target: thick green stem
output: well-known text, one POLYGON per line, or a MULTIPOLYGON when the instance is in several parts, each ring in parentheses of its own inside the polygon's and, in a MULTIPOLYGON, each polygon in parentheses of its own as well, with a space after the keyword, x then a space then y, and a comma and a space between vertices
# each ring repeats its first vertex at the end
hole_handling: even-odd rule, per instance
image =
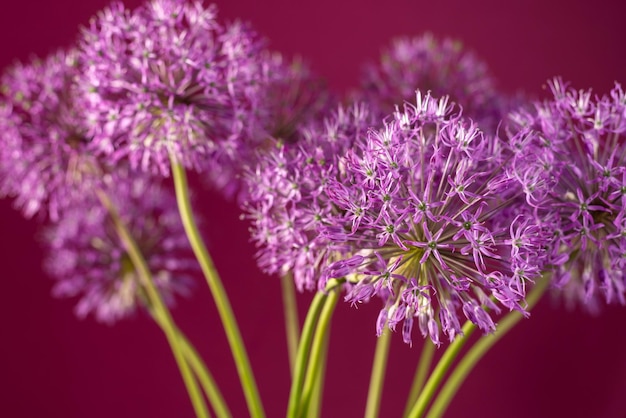
POLYGON ((281 276, 281 282, 284 311, 285 326, 290 370, 293 378, 295 361, 297 353, 299 334, 300 334, 295 287, 292 274, 289 273, 281 276))
POLYGON ((316 376, 317 376, 310 400, 307 414, 307 418, 316 418, 320 416, 322 403, 324 383, 327 359, 328 357, 328 349, 330 338, 330 330, 325 337, 322 358, 317 367, 316 376))
POLYGON ((303 327, 297 353, 289 399, 287 417, 292 418, 296 418, 300 404, 307 363, 309 357, 310 347, 315 327, 323 307, 327 298, 326 294, 320 292, 316 293, 307 313, 303 327))
POLYGON ((186 172, 183 166, 172 157, 171 164, 177 200, 182 222, 195 255, 199 263, 212 294, 230 346, 250 414, 254 418, 266 417, 263 408, 256 383, 241 334, 226 292, 211 258, 202 239, 193 215, 189 196, 186 172))
POLYGON ((385 373, 386 369, 390 343, 391 339, 391 333, 387 326, 385 326, 382 334, 377 340, 372 369, 364 418, 374 418, 378 417, 384 384, 385 373))
MULTIPOLYGON (((516 311, 512 311, 505 316, 498 324, 495 335, 486 335, 477 341, 461 360, 452 373, 443 387, 428 413, 427 418, 432 418, 441 417, 445 412, 449 404, 458 390, 474 367, 486 353, 490 350, 492 346, 502 338, 523 318, 522 314, 516 311)), ((549 280, 546 278, 541 278, 528 295, 527 300, 528 305, 527 310, 530 311, 537 303, 547 288, 549 280)))
POLYGON ((415 403, 423 387, 429 372, 435 351, 435 345, 428 339, 424 339, 424 343, 418 364, 416 370, 412 386, 410 390, 407 402, 403 416, 407 417, 411 409, 415 403))
POLYGON ((463 336, 457 338, 451 343, 442 356, 429 378, 415 404, 409 414, 409 418, 417 418, 422 416, 438 387, 445 374, 457 356, 463 346, 475 329, 475 325, 471 322, 467 321, 462 328, 463 336))
POLYGON ((301 403, 298 409, 300 417, 308 410, 308 405, 312 394, 313 388, 318 376, 317 372, 326 366, 320 363, 323 356, 324 342, 327 337, 333 312, 337 302, 339 294, 339 290, 332 290, 329 294, 323 307, 316 327, 315 332, 311 346, 311 351, 307 367, 307 370, 302 393, 301 403))
POLYGON ((120 217, 117 209, 104 191, 97 191, 99 199, 110 215, 117 233, 136 271, 147 294, 151 308, 167 339, 185 384, 197 417, 202 418, 209 418, 209 413, 196 381, 186 361, 178 339, 177 328, 152 279, 152 275, 140 249, 127 227, 120 217))

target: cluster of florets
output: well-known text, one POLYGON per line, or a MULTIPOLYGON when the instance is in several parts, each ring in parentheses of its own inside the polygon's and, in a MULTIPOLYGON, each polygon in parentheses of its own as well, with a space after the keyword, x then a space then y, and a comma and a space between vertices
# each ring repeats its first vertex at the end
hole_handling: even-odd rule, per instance
POLYGON ((626 266, 626 96, 620 85, 616 84, 609 96, 593 98, 591 91, 577 91, 570 88, 558 78, 550 82, 552 99, 543 103, 537 103, 533 112, 518 112, 512 115, 509 132, 512 145, 517 151, 511 174, 524 188, 529 204, 534 207, 539 221, 549 227, 553 237, 549 245, 549 261, 552 266, 554 283, 568 296, 583 303, 592 310, 597 308, 601 293, 608 303, 616 301, 625 304, 626 266))
POLYGON ((385 116, 393 111, 394 107, 403 100, 411 101, 417 88, 423 92, 430 91, 434 97, 447 96, 463 109, 463 114, 475 120, 486 133, 495 133, 499 123, 514 104, 512 99, 506 97, 496 90, 496 83, 489 71, 488 66, 473 53, 463 49, 461 42, 450 39, 439 40, 429 33, 419 37, 395 39, 390 48, 384 50, 379 63, 366 66, 363 72, 360 95, 367 101, 375 104, 380 116, 385 116))
POLYGON ((155 0, 133 11, 126 10, 121 3, 116 3, 100 13, 84 31, 79 45, 86 66, 79 83, 88 100, 87 113, 91 126, 90 135, 99 149, 114 159, 128 158, 132 166, 168 175, 171 157, 186 167, 200 171, 237 163, 241 148, 255 145, 248 143, 259 139, 259 123, 256 111, 263 108, 263 92, 269 76, 263 42, 247 24, 237 23, 223 26, 216 21, 216 7, 204 7, 201 2, 188 3, 177 0, 155 0))
POLYGON ((310 132, 312 124, 318 123, 328 112, 335 100, 330 93, 325 82, 311 70, 307 64, 298 58, 290 60, 280 53, 272 53, 267 55, 266 67, 269 81, 264 90, 263 104, 256 110, 261 125, 254 139, 248 142, 248 146, 241 147, 236 162, 219 164, 219 169, 207 170, 206 175, 212 184, 222 191, 228 197, 237 195, 239 202, 245 202, 248 197, 247 186, 241 181, 257 164, 257 160, 276 147, 299 142, 304 131, 310 132))
MULTIPOLYGON (((76 200, 64 213, 62 219, 47 229, 45 236, 49 246, 46 268, 57 282, 52 292, 59 297, 80 297, 74 312, 81 318, 91 313, 100 321, 110 324, 133 313, 138 306, 150 309, 150 305, 144 285, 115 229, 111 215, 95 198, 76 200)), ((152 180, 136 173, 131 177, 119 178, 109 187, 101 190, 111 198, 112 203, 137 243, 153 275, 154 282, 166 303, 172 303, 175 294, 186 295, 191 286, 191 274, 197 268, 179 217, 175 200, 169 192, 152 180)))
POLYGON ((297 141, 283 141, 276 144, 276 148, 260 153, 258 165, 247 173, 245 180, 249 187, 249 195, 245 207, 252 222, 252 239, 261 247, 258 253, 258 259, 261 269, 269 273, 292 274, 299 289, 313 290, 319 288, 320 270, 336 252, 319 232, 335 214, 335 209, 323 191, 329 180, 341 178, 342 168, 339 162, 339 156, 344 154, 359 137, 365 136, 367 129, 375 122, 367 106, 363 104, 355 104, 346 108, 341 106, 321 123, 313 123, 297 130, 297 141))
POLYGON ((418 92, 415 105, 407 104, 386 120, 383 128, 356 138, 354 145, 339 161, 340 176, 328 179, 322 190, 333 210, 331 218, 327 214, 321 234, 333 247, 342 248, 343 257, 325 269, 324 278, 346 278, 352 285, 345 299, 354 303, 365 301, 376 295, 384 300, 377 327, 379 335, 386 323, 391 329, 404 320, 402 332, 405 341, 410 342, 415 317, 423 336, 429 336, 436 345, 440 342, 440 327, 450 340, 462 333, 459 318, 460 311, 485 332, 494 332, 495 324, 487 310, 499 311, 498 305, 523 312, 526 288, 540 273, 544 240, 543 230, 526 214, 520 204, 521 188, 506 178, 503 166, 506 155, 499 143, 492 138, 486 138, 473 122, 454 113, 446 98, 436 99, 418 92))
POLYGON ((60 217, 60 213, 72 197, 87 193, 102 179, 102 162, 95 159, 87 133, 88 127, 82 112, 83 104, 76 92, 74 79, 82 70, 75 51, 56 53, 44 60, 37 60, 28 65, 15 65, 2 76, 2 101, 0 105, 0 131, 2 135, 0 142, 2 160, 0 164, 0 193, 15 197, 16 204, 28 218, 39 212, 47 213, 53 221, 60 217))

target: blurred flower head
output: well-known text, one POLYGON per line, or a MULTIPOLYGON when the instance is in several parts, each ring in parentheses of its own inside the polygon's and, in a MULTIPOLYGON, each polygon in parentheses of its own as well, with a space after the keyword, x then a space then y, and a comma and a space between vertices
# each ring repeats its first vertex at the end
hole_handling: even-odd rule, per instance
POLYGON ((551 235, 549 261, 552 266, 554 283, 570 301, 582 302, 592 312, 599 307, 602 295, 607 303, 618 302, 625 305, 626 269, 626 110, 626 96, 621 86, 617 83, 608 96, 593 96, 591 91, 575 90, 558 78, 549 82, 552 98, 542 103, 536 103, 533 111, 522 111, 511 114, 509 130, 511 144, 517 151, 511 176, 523 186, 529 203, 534 206, 538 220, 549 228, 551 235))
MULTIPOLYGON (((75 310, 77 316, 82 318, 92 313, 98 321, 110 324, 131 314, 139 307, 149 307, 147 295, 137 271, 117 234, 111 217, 106 209, 96 198, 74 201, 61 220, 47 229, 45 235, 49 253, 46 262, 46 269, 56 281, 53 292, 56 297, 79 297, 75 310)), ((187 295, 191 284, 191 275, 197 268, 181 223, 174 197, 159 185, 153 183, 145 176, 136 173, 131 177, 117 178, 114 187, 105 189, 144 256, 153 275, 154 283, 167 303, 172 303, 175 295, 187 295)))
POLYGON ((439 40, 429 33, 411 38, 406 37, 396 38, 392 43, 391 47, 384 50, 379 63, 365 66, 362 72, 361 90, 357 96, 376 105, 381 116, 387 115, 393 111, 396 104, 412 100, 417 89, 423 92, 430 91, 434 97, 448 96, 454 102, 463 109, 463 114, 475 120, 484 132, 494 134, 501 120, 515 103, 497 91, 495 81, 490 72, 486 63, 482 61, 473 53, 464 49, 460 41, 449 39, 439 40))
POLYGON ((75 83, 76 77, 83 69, 75 50, 57 52, 42 60, 35 60, 27 65, 19 64, 7 70, 2 78, 2 94, 0 105, 0 194, 15 197, 17 205, 28 218, 37 213, 47 213, 52 220, 58 220, 61 212, 74 197, 88 193, 93 187, 101 182, 104 165, 95 156, 88 132, 89 126, 83 111, 84 105, 75 83))
POLYGON ((328 240, 318 234, 320 230, 327 223, 336 210, 322 190, 331 179, 340 179, 342 170, 339 159, 359 137, 364 136, 374 120, 366 104, 355 104, 347 107, 340 106, 322 122, 314 121, 298 130, 294 139, 280 141, 273 147, 259 153, 257 166, 247 172, 244 178, 249 191, 244 207, 252 223, 251 228, 252 239, 259 246, 258 263, 262 270, 269 273, 292 274, 299 289, 315 290, 319 287, 321 268, 335 252, 328 240))

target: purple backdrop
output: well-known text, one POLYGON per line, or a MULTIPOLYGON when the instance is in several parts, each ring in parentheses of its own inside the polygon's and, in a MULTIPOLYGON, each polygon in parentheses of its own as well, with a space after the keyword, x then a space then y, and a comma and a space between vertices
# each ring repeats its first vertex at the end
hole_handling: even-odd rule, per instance
MULTIPOLYGON (((222 18, 248 20, 271 41, 272 48, 291 54, 301 54, 339 91, 356 86, 360 62, 377 59, 380 49, 395 35, 417 35, 427 31, 457 38, 489 63, 502 88, 510 92, 520 89, 540 97, 545 80, 559 74, 578 88, 607 92, 615 80, 626 83, 626 28, 622 1, 454 1, 420 2, 416 0, 360 1, 356 7, 334 1, 224 0, 219 3, 222 18)), ((72 314, 74 301, 51 299, 51 282, 41 271, 42 249, 38 242, 40 231, 36 221, 25 221, 7 200, 0 201, 0 253, 2 285, 0 356, 0 417, 191 417, 192 408, 162 332, 143 314, 109 328, 90 319, 78 321, 72 314)), ((626 356, 625 309, 614 306, 595 319, 579 312, 567 313, 546 297, 529 320, 523 322, 480 363, 449 409, 449 417, 626 417, 626 356)), ((278 279, 260 274, 255 265, 245 223, 239 220, 237 207, 214 195, 200 196, 196 210, 204 215, 204 231, 237 313, 269 417, 284 416, 288 390, 288 375, 278 279)), ((0 67, 71 44, 81 24, 107 3, 103 0, 30 0, 4 5, 0 18, 0 67)), ((378 307, 375 303, 355 309, 343 304, 338 308, 333 328, 323 416, 359 417, 363 413, 374 341, 374 323, 378 307)), ((196 294, 173 311, 179 323, 202 352, 220 384, 236 418, 248 415, 219 322, 205 284, 199 280, 196 294)), ((381 417, 400 416, 422 342, 408 348, 394 335, 381 417)), ((302 313, 311 296, 301 295, 302 313)))

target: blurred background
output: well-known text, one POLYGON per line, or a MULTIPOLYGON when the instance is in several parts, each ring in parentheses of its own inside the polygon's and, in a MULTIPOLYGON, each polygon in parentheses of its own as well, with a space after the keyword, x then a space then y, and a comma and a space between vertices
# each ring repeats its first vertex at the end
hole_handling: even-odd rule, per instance
MULTIPOLYGON (((357 86, 360 64, 374 60, 394 36, 430 33, 457 39, 488 63, 502 90, 511 93, 519 91, 543 98, 545 81, 558 74, 575 87, 606 94, 615 81, 626 82, 626 7, 622 1, 473 1, 363 0, 353 5, 336 1, 218 0, 221 19, 245 19, 269 39, 272 48, 287 54, 304 56, 338 93, 357 86)), ((2 288, 0 308, 0 417, 189 417, 193 415, 184 386, 163 334, 144 313, 109 327, 90 318, 79 320, 72 315, 75 301, 51 298, 52 281, 43 273, 39 222, 23 218, 6 199, 0 201, 0 257, 2 288)), ((476 368, 448 410, 448 417, 626 417, 626 307, 608 307, 599 317, 570 312, 547 296, 533 313, 496 346, 476 368)), ((245 221, 240 221, 238 207, 215 194, 197 195, 196 210, 203 218, 203 232, 227 288, 247 344, 268 417, 284 416, 289 386, 279 279, 262 274, 257 268, 245 221)), ((324 417, 357 417, 363 414, 375 339, 374 323, 380 305, 373 303, 355 309, 344 303, 337 308, 333 325, 323 411, 324 417)), ((104 0, 28 0, 3 4, 0 16, 0 68, 70 45, 88 18, 108 3, 104 0)), ((195 293, 174 309, 176 320, 202 353, 237 418, 248 414, 219 320, 204 281, 198 280, 195 293)), ((393 336, 381 417, 400 417, 422 344, 416 334, 413 348, 402 343, 400 334, 393 336)), ((302 317, 312 296, 299 295, 302 317)), ((133 8, 141 2, 126 0, 124 4, 133 8)))

